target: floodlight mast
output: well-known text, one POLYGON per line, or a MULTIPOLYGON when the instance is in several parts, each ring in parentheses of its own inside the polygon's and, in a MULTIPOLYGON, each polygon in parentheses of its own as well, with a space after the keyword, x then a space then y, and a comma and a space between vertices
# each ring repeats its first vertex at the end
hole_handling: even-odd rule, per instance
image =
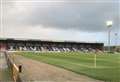
POLYGON ((113 51, 116 51, 117 47, 117 40, 118 36, 117 38, 118 34, 119 33, 115 33, 115 50, 113 51))
POLYGON ((110 46, 111 44, 111 35, 110 37, 111 32, 111 28, 113 24, 113 22, 111 21, 106 21, 106 25, 108 29, 108 52, 112 51, 111 50, 110 46))
POLYGON ((117 46, 117 38, 118 34, 116 32, 115 34, 115 46, 117 46))

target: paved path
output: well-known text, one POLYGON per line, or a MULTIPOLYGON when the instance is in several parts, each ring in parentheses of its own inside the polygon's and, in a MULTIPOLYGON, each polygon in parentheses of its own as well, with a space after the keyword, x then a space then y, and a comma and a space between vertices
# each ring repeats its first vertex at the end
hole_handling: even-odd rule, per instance
POLYGON ((0 52, 0 69, 3 70, 1 69, 6 69, 7 67, 7 65, 4 53, 2 52, 0 52))
POLYGON ((10 77, 7 64, 4 53, 2 52, 0 52, 0 82, 5 82, 10 81, 10 77))
POLYGON ((66 69, 63 69, 47 64, 34 60, 26 58, 22 56, 17 56, 19 55, 15 56, 15 60, 20 64, 22 64, 23 68, 23 73, 22 71, 21 75, 23 82, 29 82, 27 81, 33 82, 31 81, 40 82, 103 82, 101 81, 97 81, 99 80, 92 79, 88 77, 83 75, 79 75, 73 72, 65 70, 66 69))

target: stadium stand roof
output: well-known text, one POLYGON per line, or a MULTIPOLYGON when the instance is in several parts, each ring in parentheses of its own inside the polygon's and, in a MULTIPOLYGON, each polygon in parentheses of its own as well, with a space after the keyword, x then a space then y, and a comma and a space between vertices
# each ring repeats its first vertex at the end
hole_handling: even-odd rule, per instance
POLYGON ((89 42, 85 41, 87 42, 83 41, 74 41, 62 40, 45 40, 41 39, 43 40, 39 39, 31 39, 19 38, 0 38, 0 40, 12 40, 25 41, 39 41, 52 42, 62 42, 75 43, 103 43, 101 42, 89 42))

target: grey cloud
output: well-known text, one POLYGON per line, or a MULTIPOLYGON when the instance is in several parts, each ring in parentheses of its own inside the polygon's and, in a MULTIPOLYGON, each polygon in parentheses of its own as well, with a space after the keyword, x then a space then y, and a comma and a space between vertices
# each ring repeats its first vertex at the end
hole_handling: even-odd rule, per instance
MULTIPOLYGON (((94 2, 99 0, 91 0, 91 2, 87 0, 84 1, 86 2, 79 2, 80 0, 71 1, 69 0, 62 0, 66 2, 62 3, 55 3, 58 5, 52 4, 48 4, 32 3, 34 4, 27 3, 20 5, 22 4, 15 5, 14 6, 12 2, 12 6, 15 7, 19 7, 23 8, 30 9, 30 12, 29 10, 22 13, 19 13, 15 15, 14 14, 10 16, 10 19, 8 22, 16 24, 18 23, 22 25, 31 26, 37 26, 41 25, 45 27, 43 28, 48 28, 65 29, 71 29, 91 32, 95 31, 94 32, 104 31, 106 29, 105 22, 107 20, 113 20, 114 22, 113 30, 114 29, 118 29, 119 27, 119 17, 120 19, 119 12, 119 4, 118 0, 114 1, 114 0, 98 2, 94 2), (10 20, 11 20, 13 21, 10 22, 10 20)), ((15 12, 14 9, 13 7, 13 12, 15 12)), ((10 6, 10 3, 9 4, 10 6)))

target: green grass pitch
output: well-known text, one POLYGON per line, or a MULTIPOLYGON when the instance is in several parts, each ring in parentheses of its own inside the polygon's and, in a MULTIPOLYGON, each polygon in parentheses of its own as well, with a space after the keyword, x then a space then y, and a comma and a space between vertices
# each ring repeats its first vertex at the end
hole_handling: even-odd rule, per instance
POLYGON ((90 53, 74 52, 52 52, 50 53, 46 52, 42 53, 28 52, 21 52, 20 54, 24 56, 25 57, 29 58, 43 62, 59 67, 72 71, 76 73, 85 75, 90 77, 96 79, 102 80, 108 82, 120 82, 120 53, 116 54, 104 53, 90 53))

